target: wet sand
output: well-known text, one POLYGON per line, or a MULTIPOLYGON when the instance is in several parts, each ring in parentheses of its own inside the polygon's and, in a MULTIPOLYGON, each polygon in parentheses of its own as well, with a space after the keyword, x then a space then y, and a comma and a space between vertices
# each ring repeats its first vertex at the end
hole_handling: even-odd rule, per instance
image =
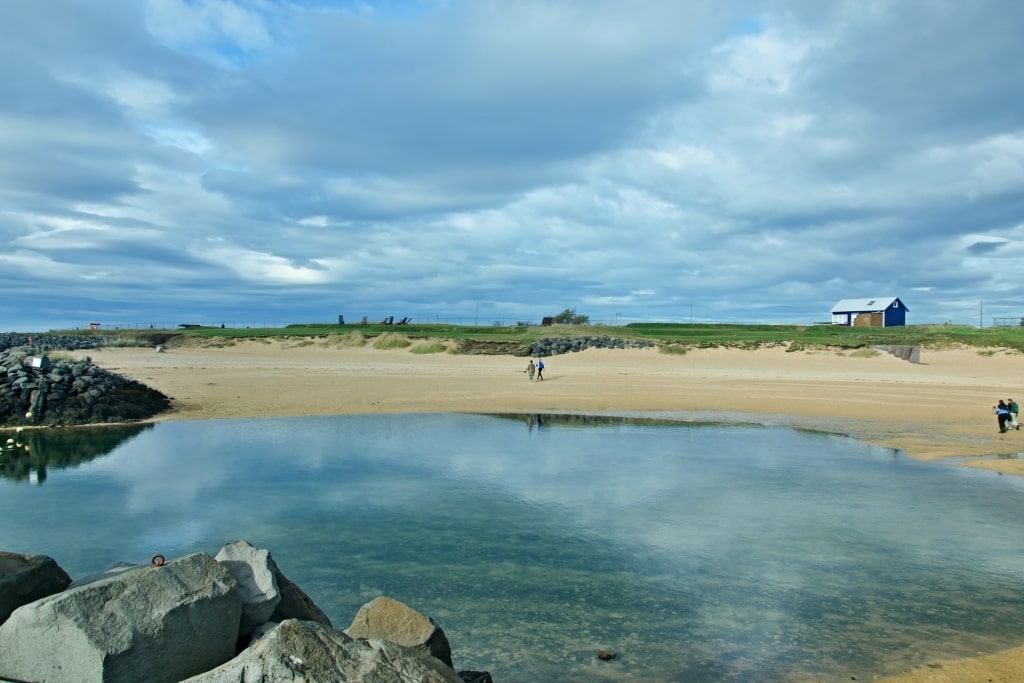
MULTIPOLYGON (((148 384, 173 399, 174 409, 158 419, 177 420, 373 413, 458 412, 578 412, 620 414, 659 414, 687 419, 717 419, 785 425, 847 434, 925 460, 955 458, 956 464, 1024 476, 1024 430, 1000 434, 991 407, 1001 398, 1015 397, 1024 404, 1024 394, 1011 382, 1024 375, 1024 355, 1013 351, 976 349, 922 350, 921 363, 915 365, 889 355, 831 351, 787 351, 780 347, 755 350, 705 349, 674 356, 651 350, 589 350, 545 359, 544 381, 529 382, 524 372, 528 359, 509 356, 482 356, 346 347, 331 337, 319 339, 243 341, 227 345, 175 346, 162 353, 143 348, 114 348, 87 352, 97 365, 148 384)), ((886 682, 1024 682, 1023 647, 971 659, 934 663, 886 682)))

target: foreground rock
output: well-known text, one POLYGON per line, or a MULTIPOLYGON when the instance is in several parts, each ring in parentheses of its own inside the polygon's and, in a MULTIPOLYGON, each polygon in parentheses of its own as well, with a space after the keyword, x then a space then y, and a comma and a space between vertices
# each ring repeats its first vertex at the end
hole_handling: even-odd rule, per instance
POLYGON ((359 640, 320 624, 288 619, 275 627, 233 660, 213 670, 188 679, 188 683, 261 683, 265 681, 306 681, 310 682, 337 681, 448 683, 463 683, 450 667, 414 648, 409 648, 384 640, 359 640))
POLYGON ((246 636, 252 633, 260 626, 269 622, 279 623, 289 619, 309 620, 332 628, 331 621, 296 584, 292 583, 280 570, 268 550, 259 549, 244 541, 237 541, 222 548, 215 557, 236 579, 243 602, 242 620, 240 626, 240 636, 246 636))
POLYGON ((65 590, 71 584, 71 579, 63 569, 51 558, 39 555, 24 555, 0 551, 0 624, 3 624, 16 608, 65 590))
POLYGON ((386 597, 378 597, 362 607, 345 633, 353 638, 374 639, 386 639, 404 646, 414 648, 432 656, 452 667, 451 648, 443 630, 431 620, 397 601, 386 597))
POLYGON ((205 553, 197 553, 158 567, 145 567, 59 593, 18 608, 0 628, 0 676, 29 681, 178 681, 217 666, 233 657, 241 614, 241 601, 236 582, 222 566, 205 553))
POLYGON ((282 574, 269 552, 240 541, 224 546, 215 558, 200 552, 166 563, 156 555, 151 567, 123 563, 75 581, 65 590, 69 577, 49 558, 0 552, 0 596, 27 596, 39 582, 37 574, 21 570, 28 565, 44 567, 58 579, 43 590, 57 592, 26 603, 22 597, 0 629, 0 679, 54 683, 87 681, 169 683, 185 680, 196 682, 343 681, 350 683, 492 683, 488 672, 453 671, 451 649, 442 629, 435 622, 395 600, 380 596, 362 607, 345 633, 334 629, 325 615, 301 589, 282 574))
POLYGON ((33 425, 54 426, 136 421, 149 418, 170 408, 170 399, 161 393, 138 382, 107 371, 92 364, 88 358, 79 361, 61 360, 51 362, 48 355, 36 355, 35 347, 16 347, 0 352, 0 426, 12 427, 33 425))

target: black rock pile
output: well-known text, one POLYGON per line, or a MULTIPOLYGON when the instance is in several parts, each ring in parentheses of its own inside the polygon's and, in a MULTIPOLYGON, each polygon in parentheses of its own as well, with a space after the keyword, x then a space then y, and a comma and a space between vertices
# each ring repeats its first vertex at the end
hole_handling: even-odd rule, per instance
POLYGON ((50 426, 126 422, 147 419, 169 408, 171 400, 161 393, 136 381, 115 374, 93 365, 87 357, 79 361, 61 360, 51 362, 47 354, 38 355, 38 347, 19 346, 0 351, 0 427, 29 426, 50 426))
POLYGON ((608 337, 588 336, 573 338, 568 337, 562 338, 547 338, 534 342, 529 345, 531 353, 534 357, 543 357, 584 350, 590 348, 626 349, 645 348, 652 348, 656 345, 652 342, 608 337))
POLYGON ((65 350, 80 350, 101 348, 106 340, 103 336, 44 334, 40 335, 30 335, 19 333, 0 333, 0 351, 5 351, 15 347, 30 346, 42 351, 65 350))

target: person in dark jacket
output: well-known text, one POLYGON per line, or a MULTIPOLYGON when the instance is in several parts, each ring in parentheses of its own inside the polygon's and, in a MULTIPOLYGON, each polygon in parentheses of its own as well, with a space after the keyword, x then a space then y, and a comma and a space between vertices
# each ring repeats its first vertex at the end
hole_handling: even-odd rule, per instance
POLYGON ((1000 433, 1004 433, 1007 431, 1006 424, 1010 416, 1010 412, 1008 407, 1004 400, 999 400, 998 404, 993 409, 997 417, 997 420, 1000 433))

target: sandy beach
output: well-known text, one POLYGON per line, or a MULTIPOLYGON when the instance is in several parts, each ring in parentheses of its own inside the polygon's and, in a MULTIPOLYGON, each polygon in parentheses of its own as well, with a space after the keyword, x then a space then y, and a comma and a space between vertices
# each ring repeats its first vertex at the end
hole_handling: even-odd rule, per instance
MULTIPOLYGON (((343 346, 336 338, 258 340, 170 347, 161 354, 150 348, 111 348, 87 352, 96 364, 157 389, 173 399, 174 409, 160 420, 185 420, 334 414, 444 412, 579 412, 621 414, 658 414, 692 420, 705 419, 788 425, 845 434, 925 460, 954 459, 958 466, 977 467, 1011 475, 1024 475, 1024 430, 999 434, 992 406, 1001 398, 1024 398, 1014 378, 1024 377, 1024 355, 1013 351, 965 349, 923 350, 919 365, 882 353, 871 355, 829 350, 788 352, 781 347, 752 350, 704 349, 673 356, 652 350, 590 350, 547 358, 543 382, 526 380, 526 358, 439 353, 418 355, 406 349, 390 350, 343 346)), ((998 653, 980 653, 977 659, 935 662, 920 670, 885 680, 907 682, 1024 681, 1024 647, 998 653)))

